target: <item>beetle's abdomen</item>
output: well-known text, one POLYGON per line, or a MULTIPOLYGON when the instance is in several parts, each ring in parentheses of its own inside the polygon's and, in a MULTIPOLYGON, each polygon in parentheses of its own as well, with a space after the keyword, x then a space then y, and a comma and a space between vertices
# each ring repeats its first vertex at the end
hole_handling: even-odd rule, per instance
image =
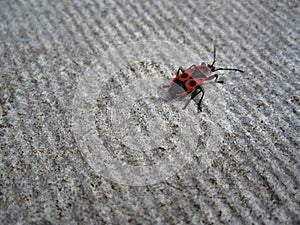
POLYGON ((185 84, 185 81, 181 81, 178 79, 174 79, 169 90, 169 92, 173 97, 177 97, 182 95, 186 93, 187 91, 185 84))

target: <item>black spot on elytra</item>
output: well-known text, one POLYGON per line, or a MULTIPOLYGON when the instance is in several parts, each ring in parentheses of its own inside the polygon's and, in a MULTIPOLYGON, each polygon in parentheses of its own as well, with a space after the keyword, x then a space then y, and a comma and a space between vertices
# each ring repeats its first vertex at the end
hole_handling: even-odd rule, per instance
POLYGON ((187 73, 183 73, 181 76, 181 78, 187 78, 188 76, 188 74, 187 73))
POLYGON ((196 85, 196 81, 195 80, 191 80, 190 82, 189 80, 189 86, 195 86, 196 85))

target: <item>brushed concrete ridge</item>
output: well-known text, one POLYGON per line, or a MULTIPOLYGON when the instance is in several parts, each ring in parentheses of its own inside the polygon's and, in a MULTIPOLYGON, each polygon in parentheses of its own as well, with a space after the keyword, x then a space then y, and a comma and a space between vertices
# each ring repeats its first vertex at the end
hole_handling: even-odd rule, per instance
POLYGON ((217 0, 213 2, 191 0, 183 1, 124 1, 84 0, 64 1, 2 0, 0 4, 0 216, 1 224, 238 224, 300 224, 299 160, 299 101, 300 97, 299 58, 300 10, 298 1, 231 1, 217 0), (187 68, 194 64, 212 63, 214 45, 216 49, 216 67, 238 68, 246 72, 228 71, 215 71, 224 84, 216 83, 212 80, 204 83, 205 95, 202 105, 203 112, 197 113, 198 96, 183 110, 189 96, 172 100, 165 86, 169 85, 180 66, 187 68))

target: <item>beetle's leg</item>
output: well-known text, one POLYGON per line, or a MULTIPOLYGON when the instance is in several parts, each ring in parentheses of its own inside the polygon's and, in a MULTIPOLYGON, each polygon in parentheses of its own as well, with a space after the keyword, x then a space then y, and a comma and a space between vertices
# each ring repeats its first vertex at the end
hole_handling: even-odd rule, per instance
POLYGON ((182 67, 183 66, 180 66, 177 72, 176 76, 181 73, 185 72, 185 71, 190 69, 194 67, 196 67, 196 66, 194 63, 193 65, 189 67, 189 68, 184 70, 182 67))
POLYGON ((198 103, 198 112, 201 112, 199 111, 203 112, 202 111, 201 104, 205 93, 204 89, 200 84, 198 87, 201 91, 198 93, 202 92, 202 95, 198 103))
POLYGON ((200 100, 198 104, 198 110, 201 111, 202 111, 201 107, 200 105, 204 95, 204 90, 202 86, 200 86, 192 92, 192 96, 191 97, 183 108, 184 109, 187 107, 191 100, 193 100, 198 94, 202 92, 202 95, 200 100))
POLYGON ((187 69, 188 70, 192 68, 197 66, 194 64, 187 69))
POLYGON ((211 76, 206 80, 211 80, 215 78, 215 82, 220 83, 224 83, 224 81, 219 81, 218 79, 219 75, 215 74, 211 76))
POLYGON ((187 69, 182 72, 184 72, 194 67, 196 67, 196 65, 194 64, 188 68, 187 69))
POLYGON ((201 92, 200 90, 196 89, 192 92, 192 96, 191 97, 187 102, 183 108, 183 110, 186 109, 186 108, 189 104, 191 100, 201 92))
POLYGON ((177 76, 181 73, 185 71, 183 70, 182 66, 180 66, 177 72, 176 76, 177 76), (180 73, 180 71, 181 71, 181 72, 180 73))

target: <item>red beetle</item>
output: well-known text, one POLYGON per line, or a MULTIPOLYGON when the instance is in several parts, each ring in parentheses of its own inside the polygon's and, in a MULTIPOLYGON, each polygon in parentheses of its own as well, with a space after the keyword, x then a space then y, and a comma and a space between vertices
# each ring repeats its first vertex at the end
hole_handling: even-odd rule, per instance
POLYGON ((203 63, 197 66, 193 65, 189 68, 185 70, 180 66, 178 70, 175 78, 174 78, 169 86, 163 86, 169 88, 169 92, 173 98, 179 97, 191 93, 191 98, 186 104, 183 108, 184 109, 187 107, 191 100, 195 98, 200 92, 202 95, 198 103, 198 111, 202 111, 201 107, 201 103, 203 99, 205 91, 201 84, 206 80, 210 80, 215 78, 215 82, 224 83, 223 81, 218 81, 218 75, 212 73, 219 70, 230 70, 237 71, 242 73, 245 72, 239 69, 229 68, 215 68, 214 64, 216 56, 216 50, 214 46, 214 56, 212 64, 207 64, 203 63))

